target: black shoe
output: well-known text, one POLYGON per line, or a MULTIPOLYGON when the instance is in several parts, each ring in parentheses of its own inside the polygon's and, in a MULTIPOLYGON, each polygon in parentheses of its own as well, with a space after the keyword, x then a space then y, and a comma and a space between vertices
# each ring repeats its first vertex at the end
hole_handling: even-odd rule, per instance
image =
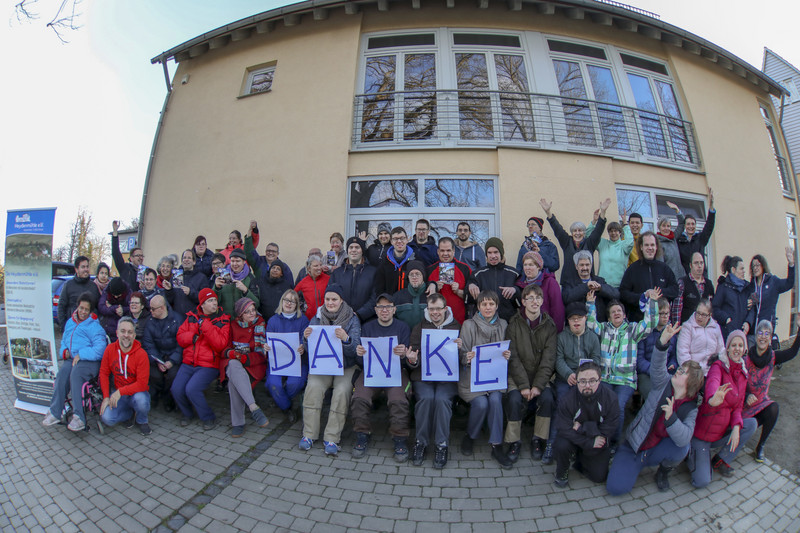
POLYGON ((152 433, 152 429, 150 427, 148 423, 141 423, 143 424, 138 424, 141 434, 145 436, 149 435, 152 433))
POLYGON ((448 458, 448 446, 438 446, 438 444, 435 448, 434 459, 433 464, 435 469, 443 469, 447 462, 448 458))
POLYGON ((359 432, 357 434, 356 441, 352 450, 351 455, 354 458, 361 458, 365 456, 368 447, 369 439, 369 434, 359 432))
POLYGON ((557 487, 560 488, 568 488, 568 471, 563 474, 564 475, 559 476, 557 472, 554 476, 553 484, 557 487))
POLYGON ((763 463, 765 459, 765 455, 764 451, 763 446, 757 446, 754 453, 755 459, 755 461, 759 463, 763 463))
POLYGON ((727 478, 732 477, 734 469, 721 458, 716 454, 712 460, 713 468, 719 471, 720 475, 727 478))
POLYGON ((542 465, 550 465, 554 463, 553 456, 552 445, 551 441, 548 441, 545 448, 542 458, 542 465))
POLYGON ((192 422, 192 419, 187 417, 182 417, 180 421, 180 425, 181 427, 185 427, 189 426, 192 422))
POLYGON ((214 429, 218 424, 217 419, 215 418, 207 421, 204 421, 203 426, 204 431, 209 431, 214 429))
POLYGON ((521 449, 521 441, 510 443, 507 454, 508 459, 510 460, 512 464, 517 462, 519 458, 521 449))
POLYGON ((170 397, 166 397, 163 402, 163 404, 165 412, 174 412, 176 409, 176 405, 174 400, 170 397))
POLYGON ((473 439, 466 433, 462 440, 460 446, 460 450, 462 455, 469 456, 473 456, 473 439))
POLYGON ((283 411, 283 412, 287 419, 290 424, 292 424, 296 422, 297 418, 296 414, 294 412, 291 408, 288 409, 283 411))
POLYGON ((151 396, 151 401, 150 408, 151 410, 155 410, 158 406, 160 397, 158 396, 151 396))
POLYGON ((504 451, 502 444, 492 445, 491 457, 495 459, 502 468, 507 470, 512 468, 513 464, 504 451))
POLYGON ((674 468, 667 468, 660 465, 655 474, 655 480, 657 487, 660 492, 664 492, 669 490, 670 486, 668 478, 669 472, 674 468))
POLYGON ((399 463, 403 463, 408 460, 409 452, 406 437, 393 437, 394 449, 394 460, 399 463))
POLYGON ((415 466, 421 466, 424 462, 425 457, 426 453, 426 446, 419 441, 416 441, 412 453, 412 464, 415 466))
POLYGON ((539 438, 535 437, 531 439, 531 452, 533 460, 542 460, 543 454, 545 448, 545 444, 543 440, 539 438))
POLYGON ((125 428, 128 429, 133 428, 135 425, 135 416, 134 414, 125 424, 125 428))

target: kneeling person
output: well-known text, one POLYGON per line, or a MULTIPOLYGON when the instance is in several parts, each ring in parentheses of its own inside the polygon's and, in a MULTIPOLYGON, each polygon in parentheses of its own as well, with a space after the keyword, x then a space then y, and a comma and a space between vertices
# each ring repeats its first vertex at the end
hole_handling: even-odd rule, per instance
POLYGON ((99 379, 103 395, 103 401, 100 408, 101 419, 97 421, 99 432, 104 433, 104 425, 111 426, 124 421, 129 421, 127 427, 137 424, 143 436, 152 433, 147 420, 150 408, 149 381, 150 368, 148 355, 142 348, 140 342, 136 340, 135 324, 131 318, 122 316, 117 325, 117 341, 107 346, 104 352, 99 373, 99 379), (112 374, 116 390, 111 394, 109 378, 112 374))

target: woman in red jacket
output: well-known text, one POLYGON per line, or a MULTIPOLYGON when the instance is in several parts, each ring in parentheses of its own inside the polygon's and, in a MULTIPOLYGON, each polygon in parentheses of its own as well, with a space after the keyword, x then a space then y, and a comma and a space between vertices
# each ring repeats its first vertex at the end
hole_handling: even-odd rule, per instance
POLYGON ((318 255, 310 255, 307 260, 306 267, 307 275, 296 285, 295 290, 300 296, 305 304, 305 311, 306 317, 310 320, 316 316, 317 310, 324 303, 324 295, 331 277, 322 270, 322 257, 318 255))
POLYGON ((200 291, 199 304, 195 311, 188 313, 185 321, 180 327, 177 334, 177 342, 183 349, 183 360, 171 388, 171 393, 182 413, 181 426, 186 426, 190 424, 195 412, 203 423, 204 430, 211 430, 218 424, 215 415, 205 400, 204 392, 210 383, 219 376, 220 354, 228 346, 230 339, 230 318, 219 310, 216 296, 212 289, 205 288, 200 291))
POLYGON ((244 297, 235 302, 234 306, 236 318, 230 322, 231 343, 223 353, 223 358, 220 364, 220 381, 228 379, 231 410, 232 437, 237 438, 243 436, 245 420, 244 409, 248 408, 254 421, 261 427, 266 427, 269 421, 255 401, 253 394, 253 386, 266 377, 265 345, 266 341, 266 324, 262 316, 257 313, 255 304, 251 299, 244 297))
POLYGON ((706 379, 704 400, 698 412, 688 460, 693 486, 700 488, 709 484, 712 476, 712 466, 724 477, 732 477, 733 469, 730 464, 758 426, 754 418, 742 419, 742 409, 745 401, 747 382, 747 371, 744 360, 747 346, 746 336, 740 329, 729 333, 726 344, 726 350, 710 367, 706 379), (721 450, 711 459, 711 449, 721 450))

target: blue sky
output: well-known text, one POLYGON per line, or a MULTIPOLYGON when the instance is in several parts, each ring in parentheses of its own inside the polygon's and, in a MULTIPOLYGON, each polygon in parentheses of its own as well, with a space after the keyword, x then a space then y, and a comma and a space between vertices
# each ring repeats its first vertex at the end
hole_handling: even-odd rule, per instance
MULTIPOLYGON (((2 141, 0 145, 0 213, 16 208, 57 207, 55 244, 62 243, 80 205, 85 205, 93 212, 98 232, 110 231, 112 219, 128 220, 139 215, 142 188, 155 129, 166 92, 161 65, 150 65, 150 59, 159 53, 200 34, 236 20, 292 2, 231 0, 213 2, 206 0, 85 0, 79 5, 81 29, 65 34, 70 43, 62 44, 44 25, 61 0, 41 0, 35 5, 42 17, 30 24, 11 21, 14 1, 5 3, 9 24, 0 24, 0 47, 3 51, 4 80, 0 87, 2 107, 2 141)), ((627 3, 659 14, 663 20, 705 38, 760 68, 765 45, 800 67, 800 44, 796 24, 800 17, 800 3, 795 0, 774 0, 761 10, 749 0, 631 0, 627 3)), ((4 254, 4 239, 0 239, 0 254, 4 254)))

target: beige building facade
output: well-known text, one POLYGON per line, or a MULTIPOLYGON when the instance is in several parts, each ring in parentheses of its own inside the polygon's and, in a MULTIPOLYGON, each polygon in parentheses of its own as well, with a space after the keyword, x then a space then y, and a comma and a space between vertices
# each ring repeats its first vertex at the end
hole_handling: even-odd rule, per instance
MULTIPOLYGON (((153 59, 153 63, 177 62, 154 147, 142 208, 140 241, 151 258, 188 248, 197 234, 206 235, 210 248, 223 248, 232 229, 246 230, 251 219, 259 221, 262 245, 275 240, 281 247, 281 256, 297 273, 310 246, 326 249, 330 233, 367 230, 373 239, 379 221, 405 225, 411 231, 416 218, 431 219, 435 236, 453 235, 458 221, 469 220, 478 241, 496 235, 505 241, 508 262, 514 264, 529 216, 543 216, 538 199, 549 198, 561 223, 588 222, 602 199, 611 197, 610 221, 622 210, 641 212, 647 225, 672 212, 665 204, 669 199, 703 221, 708 207, 707 189, 713 187, 718 221, 709 247, 711 277, 716 280, 722 256, 765 254, 774 273, 785 276, 784 246, 795 244, 789 231, 798 214, 795 185, 781 182, 765 123, 775 112, 769 94, 780 97, 781 87, 762 73, 717 46, 645 13, 589 0, 572 2, 379 0, 360 2, 307 2, 263 13, 204 34, 153 59)), ((787 293, 779 302, 779 335, 787 335, 792 299, 787 293)))

